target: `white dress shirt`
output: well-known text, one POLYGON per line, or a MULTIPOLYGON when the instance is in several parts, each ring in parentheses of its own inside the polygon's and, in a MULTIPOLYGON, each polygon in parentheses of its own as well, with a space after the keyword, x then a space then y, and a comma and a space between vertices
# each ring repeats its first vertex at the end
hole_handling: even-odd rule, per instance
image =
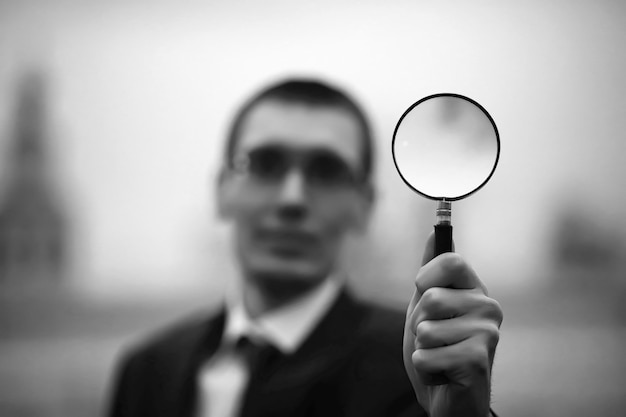
POLYGON ((249 377, 244 358, 234 350, 235 345, 242 336, 269 343, 285 354, 294 353, 330 308, 340 291, 341 285, 336 279, 330 278, 309 293, 298 299, 254 319, 250 318, 240 298, 227 302, 227 313, 223 338, 217 351, 201 369, 198 377, 199 393, 196 417, 236 417, 239 413, 243 393, 249 377))

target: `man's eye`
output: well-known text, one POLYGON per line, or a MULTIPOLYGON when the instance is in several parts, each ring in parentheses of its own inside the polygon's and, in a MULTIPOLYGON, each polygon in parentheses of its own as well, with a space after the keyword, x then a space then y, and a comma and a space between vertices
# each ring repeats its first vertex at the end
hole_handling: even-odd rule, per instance
POLYGON ((319 156, 311 161, 308 171, 308 176, 311 181, 321 184, 333 186, 336 185, 344 185, 350 182, 352 177, 350 169, 342 160, 332 156, 319 156))
POLYGON ((286 160, 284 155, 280 151, 272 150, 261 150, 250 153, 250 165, 249 167, 250 173, 264 179, 273 179, 280 178, 284 173, 286 169, 286 160))

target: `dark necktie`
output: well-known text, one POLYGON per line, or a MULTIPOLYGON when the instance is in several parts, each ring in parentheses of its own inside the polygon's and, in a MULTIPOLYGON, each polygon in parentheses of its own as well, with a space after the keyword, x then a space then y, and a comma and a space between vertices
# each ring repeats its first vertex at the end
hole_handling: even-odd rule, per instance
POLYGON ((242 417, 246 417, 258 415, 260 407, 267 401, 264 394, 264 389, 272 374, 277 361, 281 355, 279 351, 269 343, 252 339, 244 335, 237 343, 236 349, 242 356, 247 366, 249 373, 249 377, 247 385, 244 389, 242 401, 242 408, 239 415, 242 417))
POLYGON ((257 383, 260 375, 264 373, 279 356, 279 351, 270 344, 264 341, 255 340, 247 336, 242 336, 237 343, 236 350, 241 354, 245 361, 249 372, 249 380, 251 384, 257 383))

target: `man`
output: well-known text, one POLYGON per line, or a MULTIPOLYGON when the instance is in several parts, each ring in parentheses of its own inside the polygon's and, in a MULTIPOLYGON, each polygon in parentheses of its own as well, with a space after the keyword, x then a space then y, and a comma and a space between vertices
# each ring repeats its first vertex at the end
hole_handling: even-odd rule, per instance
POLYGON ((246 103, 235 118, 227 142, 224 165, 218 177, 217 198, 219 215, 234 225, 235 245, 242 276, 240 293, 228 299, 217 316, 182 323, 157 335, 127 355, 119 371, 110 416, 187 416, 192 417, 321 416, 485 416, 489 415, 490 374, 501 317, 499 305, 487 297, 478 277, 457 254, 445 254, 431 261, 432 249, 427 247, 424 266, 416 278, 416 292, 404 321, 402 314, 354 299, 345 286, 337 264, 343 240, 349 233, 360 233, 365 229, 374 199, 371 177, 373 158, 371 133, 365 116, 355 102, 338 89, 316 81, 290 80, 266 88, 246 103), (401 345, 404 325, 404 361, 401 345))

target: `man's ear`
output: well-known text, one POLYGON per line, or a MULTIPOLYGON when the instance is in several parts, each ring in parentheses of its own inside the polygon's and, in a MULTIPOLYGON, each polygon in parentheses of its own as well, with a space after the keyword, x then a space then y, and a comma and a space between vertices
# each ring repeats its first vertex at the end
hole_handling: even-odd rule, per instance
POLYGON ((216 196, 215 194, 218 215, 221 220, 227 220, 232 214, 232 193, 230 190, 231 173, 226 169, 222 168, 219 173, 217 178, 217 182, 215 190, 216 196))
POLYGON ((358 192, 359 192, 359 197, 353 219, 354 228, 357 233, 365 233, 368 227, 371 215, 374 207, 376 196, 375 190, 372 184, 368 182, 368 183, 362 185, 358 192))

